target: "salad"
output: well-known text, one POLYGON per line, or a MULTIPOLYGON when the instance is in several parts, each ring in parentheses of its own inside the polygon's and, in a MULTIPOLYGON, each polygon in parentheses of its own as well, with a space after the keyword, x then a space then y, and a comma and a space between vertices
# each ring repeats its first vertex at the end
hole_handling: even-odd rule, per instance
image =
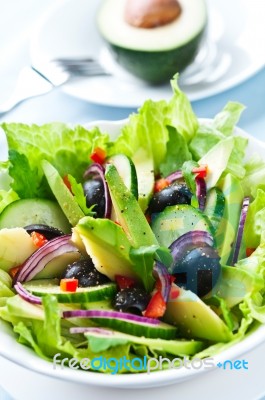
MULTIPOLYGON (((131 115, 115 140, 96 127, 90 130, 81 126, 71 127, 57 122, 41 126, 7 123, 1 125, 8 143, 8 155, 0 166, 0 318, 11 324, 19 342, 33 349, 39 357, 52 361, 57 353, 63 358, 92 359, 100 355, 106 358, 156 358, 163 356, 171 359, 211 357, 239 341, 265 321, 264 301, 265 243, 265 162, 255 156, 249 162, 244 162, 248 141, 245 137, 232 135, 244 106, 230 101, 212 121, 198 121, 186 96, 179 88, 176 77, 172 81, 173 96, 169 101, 146 101, 136 114, 131 115)), ((119 373, 137 372, 121 367, 119 373)), ((98 371, 109 373, 110 368, 102 366, 98 371)))

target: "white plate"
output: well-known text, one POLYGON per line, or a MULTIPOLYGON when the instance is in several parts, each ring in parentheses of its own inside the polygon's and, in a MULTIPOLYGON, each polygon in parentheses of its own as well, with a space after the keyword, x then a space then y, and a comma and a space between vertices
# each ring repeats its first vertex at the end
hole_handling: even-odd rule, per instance
MULTIPOLYGON (((100 59, 107 68, 113 72, 113 77, 95 77, 72 82, 62 87, 65 92, 76 97, 93 103, 121 107, 139 107, 148 97, 154 100, 167 99, 171 96, 170 84, 157 87, 151 87, 128 74, 114 62, 98 33, 95 22, 95 15, 101 0, 57 0, 52 8, 44 15, 32 37, 31 44, 31 57, 33 64, 39 65, 42 60, 58 57, 67 57, 90 56, 100 59)), ((196 62, 185 71, 180 80, 180 85, 191 100, 198 100, 216 94, 234 86, 252 76, 265 65, 265 49, 264 45, 265 29, 264 19, 265 7, 265 0, 207 0, 209 11, 209 27, 206 41, 197 57, 196 62)))
MULTIPOLYGON (((206 386, 204 390, 208 389, 207 378, 209 373, 218 380, 218 375, 222 376, 226 371, 215 369, 210 372, 207 368, 195 369, 187 369, 183 368, 175 370, 174 369, 156 372, 151 374, 144 373, 140 374, 122 375, 109 375, 92 372, 79 371, 68 368, 61 369, 60 367, 53 369, 52 363, 45 361, 37 356, 32 350, 16 342, 11 328, 5 323, 0 321, 0 364, 4 365, 2 357, 7 360, 6 364, 10 365, 9 361, 14 364, 14 370, 19 369, 18 366, 24 367, 23 379, 25 383, 24 391, 29 390, 33 372, 42 375, 42 380, 46 375, 45 398, 51 398, 55 386, 60 385, 60 381, 67 381, 67 386, 82 384, 95 385, 102 388, 111 387, 131 389, 150 388, 172 384, 182 384, 184 381, 198 378, 202 379, 206 386)), ((215 366, 219 362, 223 363, 227 359, 231 360, 240 358, 245 354, 252 351, 259 345, 264 344, 265 340, 265 325, 262 325, 254 332, 246 337, 240 342, 215 357, 214 356, 215 366)), ((113 122, 107 121, 100 121, 87 124, 86 127, 97 126, 103 131, 107 131, 114 138, 118 133, 126 120, 113 122)), ((249 144, 247 154, 248 158, 255 153, 257 153, 264 158, 265 144, 248 135, 241 130, 237 128, 234 133, 243 135, 249 138, 249 144)), ((3 148, 4 138, 3 131, 0 130, 0 149, 3 148)), ((6 159, 6 151, 0 152, 0 159, 6 159)), ((0 376, 0 384, 5 382, 1 382, 1 373, 0 376)), ((8 385, 11 390, 13 385, 8 385)), ((233 371, 239 374, 240 375, 239 371, 233 371)), ((245 398, 249 400, 251 397, 245 398)))

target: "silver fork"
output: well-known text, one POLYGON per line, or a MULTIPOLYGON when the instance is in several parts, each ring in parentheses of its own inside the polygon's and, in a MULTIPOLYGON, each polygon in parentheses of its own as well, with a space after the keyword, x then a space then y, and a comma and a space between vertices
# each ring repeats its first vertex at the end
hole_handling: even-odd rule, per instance
POLYGON ((98 75, 110 75, 95 59, 89 58, 78 58, 74 59, 68 58, 58 58, 42 64, 39 66, 26 67, 22 69, 18 77, 16 86, 12 94, 4 103, 0 104, 0 118, 25 100, 45 94, 51 91, 55 88, 61 86, 73 78, 97 76, 98 75))

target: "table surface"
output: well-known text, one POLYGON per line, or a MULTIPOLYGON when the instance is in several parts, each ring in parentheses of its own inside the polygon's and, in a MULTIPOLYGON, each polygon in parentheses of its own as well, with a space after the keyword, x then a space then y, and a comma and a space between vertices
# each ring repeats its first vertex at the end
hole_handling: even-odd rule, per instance
MULTIPOLYGON (((26 0, 22 2, 18 0, 0 1, 0 5, 2 10, 0 30, 0 52, 1 56, 0 69, 0 102, 6 99, 15 83, 16 76, 21 68, 29 63, 28 40, 32 29, 41 14, 52 4, 54 0, 26 0)), ((100 119, 115 120, 125 118, 136 109, 117 108, 93 105, 66 95, 61 90, 55 90, 54 92, 36 99, 30 100, 5 116, 5 121, 13 121, 29 123, 43 123, 53 121, 60 121, 72 123, 82 123, 100 119)), ((261 140, 265 140, 265 68, 254 76, 243 83, 223 93, 193 103, 194 110, 199 117, 213 117, 230 100, 238 101, 246 105, 246 109, 238 125, 255 137, 261 140)), ((9 396, 0 389, 0 400, 10 400, 9 396)))

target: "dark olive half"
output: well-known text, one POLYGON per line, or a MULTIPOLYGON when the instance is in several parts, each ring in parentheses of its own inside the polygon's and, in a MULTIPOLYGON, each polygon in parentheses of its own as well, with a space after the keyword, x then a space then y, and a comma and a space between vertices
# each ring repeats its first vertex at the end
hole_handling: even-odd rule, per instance
POLYGON ((24 229, 30 234, 35 231, 45 236, 46 239, 51 240, 57 237, 65 235, 63 234, 65 233, 56 228, 52 227, 42 224, 33 224, 31 225, 25 226, 24 229))
POLYGON ((149 204, 149 214, 160 212, 164 210, 168 206, 180 204, 191 204, 191 199, 192 195, 186 185, 182 184, 173 184, 154 194, 149 204))
POLYGON ((91 259, 86 259, 77 261, 67 267, 62 277, 63 278, 71 279, 72 278, 78 279, 78 287, 89 287, 101 285, 110 282, 109 278, 101 273, 95 268, 93 263, 91 259))
POLYGON ((114 308, 120 311, 127 312, 125 311, 134 312, 141 312, 145 310, 150 300, 150 295, 140 288, 125 288, 127 289, 123 289, 116 294, 114 301, 114 308))

